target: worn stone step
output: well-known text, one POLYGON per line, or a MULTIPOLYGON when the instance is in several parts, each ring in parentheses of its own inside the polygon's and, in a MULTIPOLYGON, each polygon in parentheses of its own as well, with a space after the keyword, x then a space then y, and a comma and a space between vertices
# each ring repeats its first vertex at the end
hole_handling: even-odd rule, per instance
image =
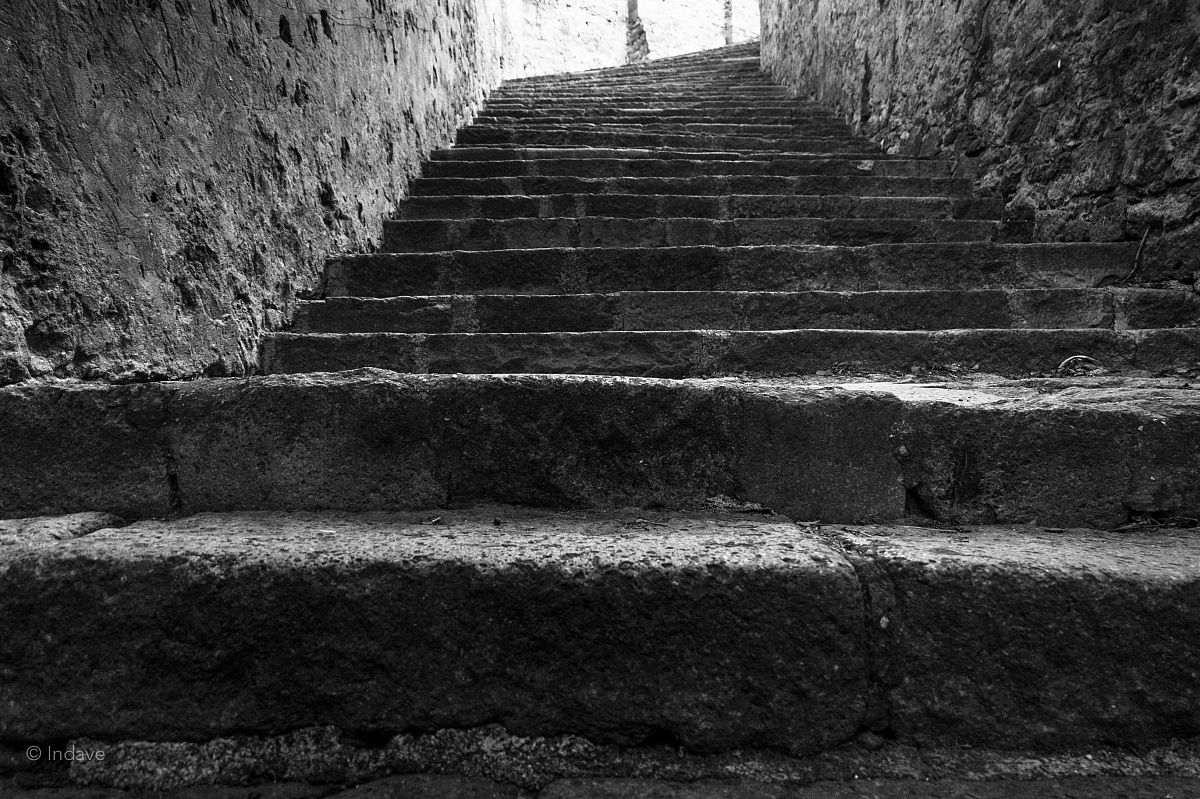
POLYGON ((786 217, 948 219, 999 219, 1005 209, 1001 198, 941 197, 864 197, 844 195, 720 195, 704 196, 610 194, 604 195, 559 194, 534 196, 495 195, 489 196, 456 195, 412 197, 397 207, 399 219, 441 219, 596 216, 626 218, 660 218, 683 217, 718 219, 780 218, 786 217))
POLYGON ((416 374, 567 374, 678 378, 736 374, 763 375, 808 375, 840 369, 891 375, 906 374, 916 370, 963 369, 1010 377, 1052 373, 1069 358, 1083 356, 1110 372, 1160 374, 1177 368, 1192 369, 1200 362, 1200 328, 1113 331, 1088 329, 916 330, 714 330, 411 334, 405 333, 273 333, 265 335, 261 348, 262 372, 270 374, 341 371, 369 367, 416 374))
POLYGON ((499 100, 489 100, 484 107, 489 114, 520 114, 530 111, 560 115, 571 115, 579 118, 607 114, 622 114, 634 116, 685 117, 697 115, 742 115, 747 118, 756 115, 777 115, 808 121, 830 123, 845 123, 845 119, 832 113, 828 109, 789 101, 763 101, 750 104, 734 100, 717 102, 701 101, 681 102, 666 104, 633 99, 626 101, 584 102, 557 102, 553 104, 536 104, 499 100))
POLYGON ((849 130, 844 120, 828 115, 798 113, 793 110, 748 108, 715 110, 669 109, 573 109, 565 111, 558 107, 521 107, 508 105, 504 107, 486 106, 474 122, 482 124, 485 120, 499 118, 509 122, 568 123, 578 121, 610 121, 616 124, 640 124, 646 122, 686 122, 735 124, 740 123, 827 126, 843 133, 849 130))
POLYGON ((951 166, 944 160, 916 159, 791 158, 782 156, 774 158, 696 159, 677 158, 657 159, 648 157, 540 158, 502 160, 490 159, 475 161, 462 159, 430 161, 423 166, 422 174, 427 177, 522 177, 545 176, 605 177, 692 177, 746 175, 788 176, 817 175, 866 175, 880 177, 948 177, 951 166))
POLYGON ((811 174, 803 175, 711 175, 700 177, 582 177, 567 175, 495 178, 423 177, 410 181, 412 196, 453 195, 489 195, 620 194, 683 195, 694 196, 739 194, 790 195, 844 195, 908 197, 965 195, 971 192, 971 181, 963 178, 896 177, 865 174, 846 175, 811 174))
POLYGON ((614 115, 599 113, 584 117, 576 114, 531 117, 510 115, 507 111, 499 114, 485 112, 474 120, 473 125, 519 129, 542 127, 558 129, 601 125, 606 129, 625 129, 643 132, 689 132, 764 135, 851 136, 848 126, 841 122, 824 123, 782 118, 732 118, 724 120, 707 118, 700 114, 670 117, 652 117, 632 115, 614 115))
POLYGON ((721 123, 692 121, 687 119, 659 120, 636 118, 625 121, 605 115, 590 117, 562 117, 549 120, 517 118, 501 119, 485 114, 468 128, 502 128, 517 131, 555 131, 560 130, 647 133, 714 134, 777 137, 787 136, 821 138, 853 138, 846 125, 768 124, 745 122, 721 123))
MULTIPOLYGON (((1200 518, 1200 397, 1180 381, 1139 381, 1128 378, 936 383, 855 383, 845 378, 821 378, 827 382, 730 380, 684 381, 566 376, 408 376, 367 369, 352 373, 127 385, 77 384, 11 386, 1 389, 0 518, 92 510, 139 518, 212 510, 437 508, 485 500, 545 506, 683 508, 719 497, 770 507, 798 519, 839 522, 900 518, 911 512, 944 523, 1036 521, 1051 526, 1123 527, 1133 516, 1200 518)), ((0 707, 28 728, 0 728, 5 741, 61 733, 33 727, 52 717, 28 705, 18 713, 18 691, 0 698, 0 707)), ((156 683, 111 667, 109 643, 103 669, 62 656, 55 657, 143 692, 156 683)), ((19 601, 22 614, 35 606, 90 626, 104 618, 123 625, 119 613, 58 612, 55 605, 19 601)), ((63 683, 31 667, 44 691, 37 695, 72 708, 63 683)), ((275 636, 262 632, 265 647, 295 657, 275 636)), ((96 725, 112 723, 114 714, 78 711, 96 725)), ((212 674, 234 675, 245 671, 228 663, 214 665, 212 674)), ((283 698, 266 689, 246 705, 283 698)), ((0 646, 18 646, 10 621, 0 646)), ((177 641, 166 618, 158 640, 177 641)), ((298 630, 309 624, 305 613, 291 613, 298 630)), ((198 713, 212 705, 185 694, 198 713)), ((126 578, 131 590, 145 591, 145 582, 126 578)), ((111 585, 75 578, 75 587, 111 585)), ((112 694, 91 694, 114 709, 112 694)), ((7 572, 15 585, 33 575, 7 572)), ((180 717, 163 707, 164 724, 180 717)), ((401 684, 413 675, 393 671, 401 684)), ((18 596, 4 589, 0 602, 18 596)))
POLYGON ((566 331, 626 331, 716 329, 739 330, 834 329, 927 330, 964 328, 1076 328, 1125 329, 1173 327, 1200 322, 1200 298, 1186 291, 1120 288, 1094 289, 978 290, 843 292, 616 292, 605 294, 532 295, 446 295, 381 298, 340 297, 298 303, 292 331, 303 333, 364 333, 387 332, 418 333, 513 333, 566 331))
POLYGON ((859 244, 996 240, 1001 224, 984 220, 770 218, 727 221, 695 218, 637 219, 598 217, 548 218, 439 220, 388 220, 384 222, 383 250, 389 252, 428 252, 448 250, 477 250, 584 247, 606 247, 727 246, 807 244, 859 244))
POLYGON ((631 86, 620 83, 598 87, 569 85, 552 87, 501 86, 490 94, 489 98, 523 101, 533 104, 551 104, 560 100, 604 101, 608 99, 633 97, 665 102, 700 100, 763 98, 784 101, 793 99, 789 93, 781 87, 767 83, 742 84, 734 83, 698 85, 689 80, 676 83, 649 83, 639 86, 631 86))
MULTIPOLYGON (((764 749, 799 756, 828 752, 875 728, 905 743, 1063 751, 1099 745, 1145 748, 1197 731, 1200 658, 1200 538, 1173 530, 1140 535, 996 525, 947 531, 899 525, 827 528, 733 514, 543 513, 494 505, 474 511, 427 513, 210 513, 108 529, 47 549, 7 547, 0 556, 0 607, 6 662, 18 664, 0 690, 0 735, 19 742, 203 741, 220 736, 276 735, 328 724, 383 741, 401 733, 477 728, 496 719, 522 736, 563 736, 558 761, 585 773, 619 757, 572 763, 573 753, 600 745, 652 748, 668 737, 678 759, 764 749)), ((686 796, 642 783, 639 793, 549 788, 546 797, 686 796)), ((244 742, 236 738, 208 750, 210 770, 244 742)), ((786 796, 773 791, 700 796, 786 796)), ((164 746, 140 746, 151 762, 164 746)), ((435 796, 384 791, 370 796, 435 796)), ((101 782, 106 769, 87 768, 101 782)))
POLYGON ((733 94, 747 96, 789 97, 788 91, 759 74, 729 75, 665 75, 642 79, 604 78, 600 79, 581 79, 554 83, 532 84, 502 84, 493 91, 492 95, 506 97, 591 93, 604 95, 616 93, 630 93, 663 94, 709 92, 715 94, 733 94))
POLYGON ((468 293, 600 293, 612 291, 747 290, 771 291, 1027 288, 1089 288, 1118 282, 1128 275, 1137 244, 1020 244, 971 242, 958 243, 890 244, 864 246, 812 245, 738 247, 581 248, 414 253, 380 253, 332 258, 326 268, 326 296, 391 296, 468 293))
POLYGON ((868 141, 849 137, 815 137, 732 135, 705 133, 663 133, 594 129, 515 129, 511 127, 490 127, 479 126, 459 129, 456 140, 458 144, 516 144, 528 146, 550 145, 556 146, 645 147, 685 147, 719 149, 752 149, 816 153, 848 152, 863 153, 877 152, 878 148, 868 141))
POLYGON ((945 165, 949 169, 947 162, 942 159, 923 159, 876 153, 868 157, 853 153, 818 154, 798 152, 746 150, 716 150, 697 148, 639 148, 635 147, 543 146, 525 147, 511 144, 459 146, 431 151, 430 161, 463 161, 580 160, 585 161, 599 159, 632 160, 746 161, 755 162, 792 161, 807 160, 817 163, 838 161, 861 162, 906 161, 945 165))

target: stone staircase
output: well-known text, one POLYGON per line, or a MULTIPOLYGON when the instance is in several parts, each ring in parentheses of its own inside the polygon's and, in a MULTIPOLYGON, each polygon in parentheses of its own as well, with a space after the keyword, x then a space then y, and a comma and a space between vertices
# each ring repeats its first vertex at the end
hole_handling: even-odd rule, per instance
POLYGON ((451 149, 434 152, 376 252, 332 259, 321 298, 301 303, 293 328, 263 341, 261 378, 120 386, 30 386, 1 389, 0 518, 92 511, 90 515, 0 524, 0 742, 12 749, 70 743, 108 757, 30 773, 5 788, 54 783, 137 790, 288 781, 304 797, 382 779, 352 796, 759 797, 1134 796, 1200 791, 1200 537, 1200 405, 1191 386, 1200 357, 1200 302, 1128 243, 1037 243, 955 163, 883 155, 820 108, 794 101, 760 74, 753 44, 616 69, 505 82, 451 149))
POLYGON ((268 374, 378 367, 409 373, 547 373, 677 377, 891 373, 952 368, 1013 378, 1052 374, 1068 358, 1085 354, 1111 372, 1157 373, 1195 365, 1200 303, 1193 293, 1123 284, 1135 264, 1136 244, 1029 243, 1002 219, 1002 201, 972 196, 972 181, 945 161, 884 156, 829 114, 791 99, 758 72, 754 51, 734 48, 718 56, 693 57, 603 73, 509 81, 492 95, 477 121, 459 133, 459 147, 434 153, 397 219, 386 224, 382 253, 344 257, 329 264, 324 300, 301 304, 293 332, 268 336, 262 362, 268 374))

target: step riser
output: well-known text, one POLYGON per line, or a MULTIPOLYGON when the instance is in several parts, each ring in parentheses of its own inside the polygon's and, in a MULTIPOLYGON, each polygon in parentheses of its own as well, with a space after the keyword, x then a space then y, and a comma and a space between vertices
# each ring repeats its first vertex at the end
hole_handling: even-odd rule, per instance
POLYGON ((1193 364, 1190 352, 1171 351, 1170 345, 1200 346, 1200 333, 1183 331, 1015 330, 916 331, 814 330, 776 331, 687 331, 499 334, 272 334, 263 343, 263 371, 268 374, 331 372, 370 367, 415 374, 567 374, 673 378, 698 378, 734 374, 767 375, 811 375, 847 366, 859 372, 897 375, 913 369, 954 368, 1015 378, 1051 373, 1068 358, 1085 354, 1112 371, 1138 370, 1156 373, 1193 364))
POLYGON ((581 102, 532 105, 509 101, 487 101, 485 112, 499 115, 531 112, 579 117, 608 114, 626 114, 640 116, 688 116, 697 114, 706 115, 735 115, 740 119, 761 115, 783 116, 816 123, 845 124, 846 120, 825 108, 798 104, 791 102, 765 101, 747 105, 732 101, 717 103, 693 102, 681 102, 666 104, 633 99, 627 101, 581 102))
POLYGON ((1121 401, 1103 405, 1081 398, 1079 407, 1033 400, 1028 403, 966 403, 950 390, 944 400, 920 394, 910 401, 875 390, 755 391, 737 384, 547 377, 409 378, 373 373, 123 386, 28 387, 0 390, 0 415, 9 445, 0 455, 0 517, 103 509, 132 519, 168 515, 172 510, 436 508, 478 500, 581 507, 684 507, 721 494, 765 505, 796 518, 833 522, 904 517, 907 486, 920 494, 922 506, 942 521, 1039 521, 1042 525, 1116 527, 1128 520, 1129 507, 1199 517, 1200 418, 1185 411, 1165 416, 1121 388, 1121 401))
POLYGON ((815 175, 936 178, 948 176, 948 164, 943 161, 820 159, 733 160, 729 161, 707 160, 692 161, 683 159, 655 160, 646 158, 624 159, 554 159, 506 160, 475 161, 459 160, 431 161, 423 167, 425 177, 530 177, 553 176, 588 177, 692 177, 744 175, 783 176, 815 175))
POLYGON ((468 196, 414 197, 399 207, 397 216, 402 219, 511 218, 588 216, 655 219, 677 217, 720 219, 807 217, 825 218, 998 219, 1003 212, 1003 202, 998 199, 984 199, 855 197, 842 195, 813 196, 745 195, 699 197, 680 195, 588 195, 566 194, 539 196, 468 196))
POLYGON ((575 115, 532 118, 493 114, 485 114, 475 119, 474 125, 510 128, 516 130, 583 128, 590 126, 603 125, 605 129, 624 128, 640 132, 693 133, 712 133, 754 135, 778 135, 826 137, 850 136, 848 128, 841 122, 828 124, 776 119, 732 119, 728 121, 705 119, 701 114, 686 118, 680 117, 664 120, 603 114, 595 114, 589 117, 575 115))
POLYGON ((568 86, 547 88, 502 88, 495 91, 489 98, 536 104, 552 103, 558 100, 604 100, 608 98, 634 97, 662 101, 697 99, 711 102, 724 96, 737 100, 759 98, 786 101, 794 99, 786 91, 778 87, 759 83, 749 85, 738 82, 699 84, 688 82, 652 84, 631 87, 617 84, 593 88, 568 86))
POLYGON ((465 220, 385 221, 382 251, 388 252, 430 252, 450 250, 480 250, 589 247, 729 246, 807 244, 846 244, 861 245, 885 243, 991 241, 997 237, 999 225, 993 222, 962 220, 854 220, 778 219, 723 221, 694 219, 634 220, 595 217, 579 219, 465 220))
POLYGON ((451 295, 386 299, 340 298, 299 304, 292 330, 298 333, 513 333, 565 331, 732 330, 835 329, 884 330, 1104 328, 1127 329, 1176 326, 1200 321, 1200 299, 1176 291, 1083 289, 1079 290, 1011 291, 740 293, 625 293, 569 295, 451 295))
MULTIPOLYGON (((1196 707, 1200 621, 1195 543, 1177 534, 1126 536, 1088 531, 1061 533, 995 527, 943 532, 896 526, 807 531, 773 519, 693 518, 641 523, 630 516, 538 515, 497 506, 499 526, 481 513, 447 512, 435 527, 416 514, 220 514, 106 530, 45 552, 13 552, 0 575, 0 615, 9 648, 30 665, 5 680, 0 731, 20 742, 100 739, 109 758, 86 767, 87 782, 159 787, 184 771, 194 780, 241 783, 247 774, 312 774, 314 782, 350 782, 384 763, 465 763, 517 775, 644 773, 648 762, 672 775, 707 766, 694 753, 739 752, 736 763, 812 775, 814 764, 752 754, 757 746, 800 755, 841 747, 842 769, 871 761, 844 744, 862 730, 887 728, 902 744, 1021 748, 1140 747, 1195 733, 1197 720, 1176 708, 1196 707), (379 735, 445 728, 448 738, 401 736, 388 743, 386 760, 326 725, 379 735), (524 739, 483 727, 483 707, 526 736, 577 735, 584 739, 524 739), (112 744, 117 740, 204 741, 218 734, 237 738, 204 744, 112 744), (603 745, 646 746, 626 754, 603 745), (669 755, 653 738, 677 741, 669 755), (550 766, 528 765, 546 751, 550 766), (279 739, 245 737, 247 729, 279 739)), ((857 796, 1191 796, 1140 777, 1112 792, 1017 781, 995 791, 985 782, 911 783, 878 793, 872 779, 852 783, 857 796)), ((542 797, 829 797, 830 783, 799 789, 723 782, 713 789, 625 780, 581 780, 582 789, 557 781, 542 797)), ((444 790, 359 788, 358 797, 514 797, 534 794, 492 784, 468 793, 461 782, 444 790)), ((265 790, 216 789, 228 796, 317 796, 325 791, 265 790)), ((94 787, 80 791, 34 791, 27 796, 116 796, 94 787)), ((1170 767, 1188 768, 1186 747, 1174 745, 1170 767)), ((1023 754, 1011 768, 1039 767, 1042 762, 1023 754)), ((728 777, 728 755, 707 767, 728 777)), ((218 795, 203 787, 171 796, 218 795)))
POLYGON ((921 163, 938 163, 930 159, 903 158, 877 153, 867 158, 854 154, 817 155, 800 153, 762 152, 750 150, 720 150, 689 148, 573 147, 525 147, 501 144, 501 145, 466 146, 432 151, 430 155, 431 162, 529 161, 557 160, 566 161, 591 161, 597 159, 617 160, 686 161, 742 161, 760 163, 804 161, 818 164, 832 162, 867 163, 898 162, 921 163))
POLYGON ((748 77, 730 76, 721 78, 703 79, 686 76, 640 81, 585 81, 535 86, 503 86, 495 90, 494 96, 509 98, 569 94, 617 94, 636 93, 650 96, 681 93, 695 94, 706 91, 716 94, 729 94, 745 96, 757 96, 762 95, 779 98, 791 97, 786 91, 759 77, 748 77))
POLYGON ((1063 246, 1049 245, 934 244, 930 245, 883 245, 866 248, 842 247, 793 247, 537 250, 514 250, 425 254, 382 254, 336 258, 327 263, 326 296, 394 296, 469 293, 601 293, 614 291, 743 290, 773 291, 1034 288, 1089 288, 1119 281, 1128 273, 1134 247, 1122 245, 1063 246))
POLYGON ((488 107, 475 120, 475 124, 569 124, 584 121, 631 125, 670 122, 705 124, 764 124, 794 126, 825 126, 839 133, 847 132, 846 123, 839 118, 795 113, 777 113, 757 108, 744 110, 728 109, 708 112, 685 110, 649 109, 638 110, 584 109, 568 112, 559 109, 497 108, 488 107))
POLYGON ((692 122, 680 119, 661 121, 640 119, 624 122, 599 114, 593 119, 567 118, 563 121, 556 121, 500 118, 484 114, 469 129, 488 129, 493 128, 517 131, 553 131, 562 130, 579 131, 667 133, 689 134, 700 133, 773 137, 784 136, 843 138, 850 136, 850 132, 844 124, 826 125, 738 123, 692 122))
MULTIPOLYGON (((287 533, 244 515, 232 540, 210 516, 176 523, 202 532, 190 535, 153 521, 86 539, 40 565, 32 556, 0 575, 0 619, 29 669, 0 688, 0 734, 21 741, 65 740, 82 734, 107 739, 203 739, 253 730, 279 732, 316 724, 380 733, 472 727, 485 707, 527 734, 573 732, 603 743, 639 744, 666 728, 691 747, 714 752, 765 744, 798 753, 822 751, 853 735, 864 714, 869 685, 862 592, 848 563, 820 541, 802 541, 779 523, 770 544, 779 569, 761 570, 751 556, 729 576, 730 557, 716 543, 685 535, 630 534, 614 524, 605 539, 641 544, 628 558, 655 557, 655 567, 633 571, 606 552, 587 564, 507 531, 478 525, 478 538, 457 527, 428 528, 415 519, 391 534, 325 514, 293 522, 287 533), (771 699, 769 713, 754 722, 716 720, 709 705, 718 701, 753 706, 771 699), (533 557, 528 567, 488 552, 497 542, 533 557), (97 610, 60 624, 51 622, 63 606, 97 610), (46 622, 57 632, 52 658, 36 630, 46 622), (32 614, 13 599, 33 596, 42 610, 32 614), (334 540, 321 540, 321 521, 340 530, 334 540), (35 677, 69 680, 53 692, 35 677), (261 545, 266 540, 291 550, 298 559, 261 545), (214 668, 214 658, 253 666, 214 668), (695 547, 714 549, 694 567, 695 547), (806 560, 797 568, 784 561, 797 554, 806 560), (88 668, 99 656, 106 668, 88 668)), ((557 541, 592 550, 602 541, 588 524, 546 529, 557 541)), ((725 540, 747 533, 730 519, 725 540)))
POLYGON ((736 176, 692 178, 587 178, 568 176, 501 178, 419 178, 410 183, 413 196, 452 195, 475 195, 632 194, 706 196, 738 194, 793 195, 839 195, 885 197, 950 196, 970 193, 970 180, 946 178, 875 177, 870 175, 736 176))
POLYGON ((826 153, 874 153, 879 151, 868 142, 851 139, 734 136, 715 134, 667 134, 591 131, 563 131, 545 130, 515 131, 502 129, 464 128, 459 131, 456 143, 466 145, 493 144, 622 147, 678 147, 826 153))

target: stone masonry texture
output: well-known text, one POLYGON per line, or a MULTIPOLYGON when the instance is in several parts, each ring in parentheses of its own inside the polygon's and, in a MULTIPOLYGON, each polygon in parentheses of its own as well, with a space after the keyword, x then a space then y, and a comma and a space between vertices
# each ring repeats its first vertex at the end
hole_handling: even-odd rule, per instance
POLYGON ((47 3, 13 0, 2 11, 0 66, 5 76, 0 95, 0 384, 38 375, 131 379, 208 374, 241 374, 252 368, 259 332, 276 328, 288 317, 295 297, 315 287, 320 267, 329 252, 369 250, 428 149, 444 145, 500 77, 507 26, 506 1, 360 0, 327 4, 314 0, 204 0, 47 3))
POLYGON ((1018 3, 977 0, 955 3, 931 0, 763 0, 763 67, 797 93, 833 107, 891 152, 955 157, 975 166, 979 189, 1004 196, 1011 217, 1033 221, 1039 238, 1069 240, 1140 239, 1149 230, 1146 256, 1164 262, 1168 277, 1191 279, 1197 265, 1193 253, 1200 239, 1198 185, 1200 174, 1200 1, 1162 0, 1140 3, 1106 0, 1039 0, 1018 3))

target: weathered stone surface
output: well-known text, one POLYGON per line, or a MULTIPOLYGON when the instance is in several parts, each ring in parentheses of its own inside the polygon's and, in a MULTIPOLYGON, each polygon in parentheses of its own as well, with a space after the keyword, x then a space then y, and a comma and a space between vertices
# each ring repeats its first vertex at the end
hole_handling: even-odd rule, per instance
POLYGON ((1186 325, 1200 321, 1200 297, 1179 290, 1117 289, 925 290, 862 292, 615 292, 604 294, 520 295, 433 295, 387 298, 342 297, 298 304, 294 333, 364 333, 387 332, 420 333, 514 333, 559 331, 742 330, 840 329, 885 330, 987 328, 1100 328, 1129 329, 1186 325))
MULTIPOLYGON (((0 778, 0 795, 8 799, 321 799, 338 793, 335 786, 292 783, 269 783, 250 786, 200 785, 168 791, 124 790, 112 788, 72 785, 65 787, 25 787, 15 781, 8 783, 0 778)), ((481 794, 479 799, 492 799, 485 794, 481 794)))
MULTIPOLYGON (((809 757, 796 758, 762 750, 699 756, 667 746, 627 748, 596 744, 574 736, 522 739, 494 726, 464 730, 445 730, 429 735, 399 735, 381 747, 331 728, 307 729, 277 737, 236 736, 201 743, 77 742, 82 746, 103 745, 107 759, 73 764, 69 777, 77 784, 122 786, 137 790, 208 784, 254 784, 267 778, 342 784, 364 783, 397 773, 457 774, 521 786, 529 791, 548 790, 559 780, 636 778, 691 783, 710 781, 804 785, 815 783, 850 783, 857 780, 970 781, 970 785, 1013 782, 1067 785, 1085 779, 1119 785, 1137 780, 1150 785, 1167 778, 1200 779, 1200 753, 1195 740, 1139 750, 1099 748, 1063 753, 948 747, 914 747, 887 741, 881 746, 850 745, 809 757)), ((34 775, 25 774, 25 784, 37 784, 34 775)))
POLYGON ((1012 215, 1034 219, 1042 237, 1072 240, 1137 239, 1150 229, 1148 253, 1160 267, 1158 273, 1190 280, 1196 268, 1195 185, 1200 173, 1196 41, 1200 26, 1200 3, 1191 0, 1138 4, 1076 0, 1013 5, 980 0, 947 6, 936 1, 880 5, 873 0, 833 0, 800 2, 769 0, 763 4, 763 63, 770 73, 801 95, 831 105, 892 152, 977 159, 980 188, 1005 195, 1012 215))
POLYGON ((895 606, 879 608, 873 623, 876 661, 888 662, 893 676, 888 695, 890 728, 903 740, 931 743, 1060 749, 1102 740, 1112 745, 1140 746, 1174 737, 1191 737, 1200 732, 1200 576, 1194 532, 1119 535, 1078 531, 1013 530, 974 528, 954 531, 848 529, 839 535, 853 554, 876 567, 867 571, 867 592, 874 597, 895 596, 895 606))
POLYGON ((953 368, 1014 377, 1051 373, 1070 358, 1081 356, 1114 373, 1160 374, 1177 368, 1185 371, 1195 368, 1200 360, 1200 330, 1157 331, 1067 329, 1053 330, 799 330, 697 330, 482 333, 270 334, 262 345, 263 371, 269 374, 332 372, 371 367, 416 374, 567 374, 678 378, 736 374, 755 375, 805 375, 840 369, 880 374, 904 374, 916 370, 953 368))
POLYGON ((411 0, 386 5, 360 0, 326 8, 313 0, 283 6, 267 0, 224 3, 75 2, 56 5, 22 0, 6 5, 8 43, 1 58, 6 99, 0 126, 0 384, 37 374, 139 379, 199 374, 239 374, 253 368, 258 335, 288 318, 296 294, 313 289, 326 254, 370 248, 428 148, 447 144, 457 126, 498 80, 507 31, 503 7, 514 0, 445 4, 411 0))
POLYGON ((135 519, 180 510, 428 508, 484 500, 573 507, 694 507, 718 495, 766 505, 799 518, 842 522, 897 519, 908 512, 956 522, 1028 522, 1118 527, 1132 516, 1194 517, 1200 514, 1197 400, 1183 381, 1079 378, 1008 384, 976 378, 942 383, 864 382, 826 376, 808 380, 669 380, 573 376, 403 376, 380 371, 114 387, 10 388, 0 391, 0 413, 18 446, 4 450, 0 465, 5 517, 99 509, 135 519))
POLYGON ((895 387, 896 394, 906 401, 896 434, 913 512, 962 523, 987 523, 1004 519, 1056 524, 1113 528, 1146 513, 1168 517, 1187 516, 1182 507, 1193 507, 1200 498, 1200 486, 1194 478, 1200 468, 1200 426, 1187 408, 1193 402, 1191 393, 1160 392, 1153 389, 1068 388, 1038 398, 1016 396, 1002 389, 979 393, 895 387), (1061 467, 1061 456, 1070 457, 1070 468, 1061 467))
POLYGON ((1200 774, 1193 747, 1169 742, 1200 733, 1196 675, 1200 664, 1200 540, 1186 531, 1123 533, 1019 527, 825 527, 736 514, 552 514, 494 506, 467 512, 364 514, 211 514, 102 531, 58 546, 0 550, 0 614, 4 662, 20 664, 1 684, 0 735, 16 741, 63 741, 107 757, 69 763, 72 781, 133 789, 263 781, 359 782, 398 773, 444 771, 539 788, 563 777, 732 778, 781 782, 875 778, 977 778, 1200 774), (1152 757, 1088 748, 1166 745, 1152 757), (144 739, 199 740, 236 731, 242 736, 202 743, 136 743, 144 739), (1040 761, 1014 749, 1017 745, 1069 754, 1040 761), (807 755, 851 742, 825 755, 796 761, 777 752, 807 755), (330 728, 287 731, 332 722, 354 734, 330 728), (933 749, 910 751, 883 736, 933 749))
POLYGON ((671 741, 696 752, 770 747, 800 754, 829 748, 853 737, 865 718, 866 652, 859 584, 848 562, 816 538, 800 536, 789 522, 738 517, 551 516, 507 509, 471 514, 354 516, 330 514, 202 515, 174 522, 142 522, 46 548, 0 551, 1 662, 21 664, 0 686, 0 737, 39 742, 77 737, 196 740, 237 731, 273 733, 326 722, 370 734, 472 727, 496 721, 519 735, 580 734, 597 741, 630 744, 671 741))
POLYGON ((772 291, 1021 288, 1083 288, 1109 284, 1126 275, 1136 244, 1010 244, 986 242, 857 245, 795 245, 743 247, 598 247, 416 253, 384 253, 336 258, 328 264, 325 295, 382 297, 450 293, 514 293, 545 294, 618 291, 768 290, 772 291))
POLYGON ((12 545, 49 544, 83 536, 105 528, 123 526, 123 519, 112 514, 91 512, 84 512, 61 516, 46 516, 22 519, 0 520, 0 546, 12 545))
POLYGON ((963 799, 1109 799, 1181 799, 1200 791, 1200 779, 1163 777, 1147 779, 1099 778, 1082 778, 1059 780, 1008 780, 997 782, 958 780, 921 781, 917 780, 856 780, 844 782, 824 782, 802 786, 777 785, 739 781, 690 783, 675 783, 653 780, 577 780, 555 783, 539 794, 538 799, 699 799, 963 799))
POLYGON ((484 779, 437 775, 408 775, 375 781, 344 792, 333 794, 339 799, 532 799, 532 794, 512 785, 504 785, 484 779))
POLYGON ((131 518, 170 513, 174 503, 170 479, 170 458, 162 435, 167 391, 161 386, 42 386, 0 388, 0 438, 4 443, 0 450, 0 517, 7 518, 98 510, 131 518))

